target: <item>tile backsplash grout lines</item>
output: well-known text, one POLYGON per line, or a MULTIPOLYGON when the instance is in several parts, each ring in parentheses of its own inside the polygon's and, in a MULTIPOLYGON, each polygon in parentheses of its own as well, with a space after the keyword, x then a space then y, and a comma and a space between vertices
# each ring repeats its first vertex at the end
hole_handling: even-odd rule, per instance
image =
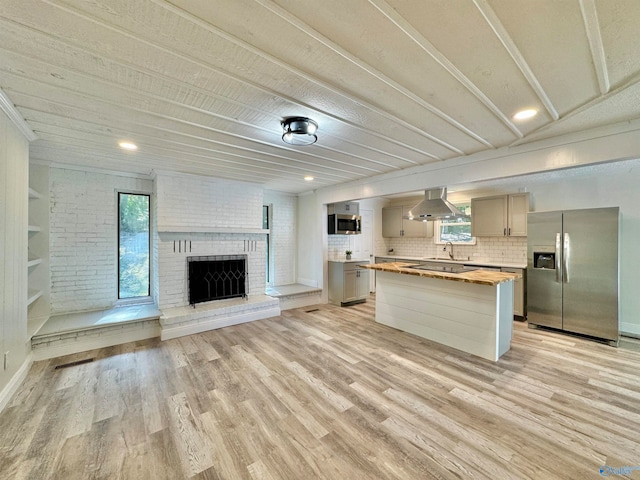
MULTIPOLYGON (((527 237, 476 237, 476 245, 453 245, 456 258, 494 262, 518 263, 526 264, 527 237)), ((444 250, 444 245, 434 243, 432 238, 390 238, 388 242, 387 250, 381 249, 379 243, 376 247, 376 256, 388 255, 388 249, 393 248, 393 255, 404 255, 410 257, 446 257, 444 250)))

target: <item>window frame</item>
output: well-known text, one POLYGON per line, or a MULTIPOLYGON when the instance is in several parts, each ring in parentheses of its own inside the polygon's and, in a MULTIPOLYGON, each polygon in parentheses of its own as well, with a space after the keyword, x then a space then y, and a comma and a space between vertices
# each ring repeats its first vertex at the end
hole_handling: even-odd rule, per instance
POLYGON ((116 190, 115 195, 116 199, 116 242, 115 240, 117 262, 116 269, 116 305, 120 306, 123 305, 147 303, 153 303, 153 298, 152 294, 153 290, 153 221, 152 215, 153 209, 153 198, 151 193, 146 191, 126 190, 116 190), (148 244, 149 260, 148 273, 149 277, 147 295, 141 296, 121 298, 120 293, 120 268, 121 264, 120 249, 120 201, 121 195, 135 195, 148 197, 149 219, 149 227, 148 244))
MULTIPOLYGON (((434 243, 438 245, 444 245, 448 243, 452 243, 452 245, 477 245, 477 240, 475 236, 471 236, 469 242, 455 242, 445 241, 441 239, 442 229, 440 228, 444 225, 447 225, 447 223, 443 223, 441 219, 439 219, 434 221, 434 243)), ((454 205, 462 211, 468 215, 469 220, 465 222, 455 222, 461 225, 468 225, 471 233, 471 229, 472 221, 471 223, 470 201, 469 203, 454 205)))
POLYGON ((266 256, 265 261, 266 265, 265 278, 265 286, 273 286, 274 282, 274 276, 273 249, 271 232, 271 228, 273 219, 273 203, 268 204, 263 204, 263 229, 268 230, 266 234, 265 242, 266 256), (266 219, 266 225, 264 224, 266 219))

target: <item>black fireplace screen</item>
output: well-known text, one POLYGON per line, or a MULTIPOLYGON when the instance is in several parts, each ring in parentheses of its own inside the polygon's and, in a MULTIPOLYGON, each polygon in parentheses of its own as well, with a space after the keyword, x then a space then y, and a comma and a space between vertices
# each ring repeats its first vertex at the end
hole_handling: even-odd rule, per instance
POLYGON ((246 297, 247 293, 246 288, 247 266, 246 256, 241 255, 233 256, 205 256, 187 257, 188 269, 189 304, 193 305, 198 303, 237 297, 246 297))

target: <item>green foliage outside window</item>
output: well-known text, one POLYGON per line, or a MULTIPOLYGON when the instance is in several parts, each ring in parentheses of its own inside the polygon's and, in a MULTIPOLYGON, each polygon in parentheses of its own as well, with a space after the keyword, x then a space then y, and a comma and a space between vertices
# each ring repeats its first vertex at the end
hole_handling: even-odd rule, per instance
POLYGON ((436 224, 437 232, 435 243, 443 243, 450 242, 454 244, 475 244, 475 238, 471 236, 471 219, 470 221, 471 209, 470 204, 463 205, 455 205, 468 217, 452 218, 438 220, 436 224))
POLYGON ((150 208, 148 195, 129 194, 119 193, 119 298, 130 298, 150 295, 149 254, 150 208))

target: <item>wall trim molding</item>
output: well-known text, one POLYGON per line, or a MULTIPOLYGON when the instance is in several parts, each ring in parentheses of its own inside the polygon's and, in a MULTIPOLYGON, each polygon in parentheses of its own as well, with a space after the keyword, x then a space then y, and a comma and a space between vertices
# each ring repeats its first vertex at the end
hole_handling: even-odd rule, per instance
POLYGON ((8 117, 29 142, 36 140, 38 138, 31 128, 19 112, 16 107, 3 90, 0 87, 0 108, 8 117))
POLYGON ((21 366, 6 385, 5 388, 0 391, 0 414, 2 412, 25 379, 34 361, 34 357, 31 351, 21 366))

